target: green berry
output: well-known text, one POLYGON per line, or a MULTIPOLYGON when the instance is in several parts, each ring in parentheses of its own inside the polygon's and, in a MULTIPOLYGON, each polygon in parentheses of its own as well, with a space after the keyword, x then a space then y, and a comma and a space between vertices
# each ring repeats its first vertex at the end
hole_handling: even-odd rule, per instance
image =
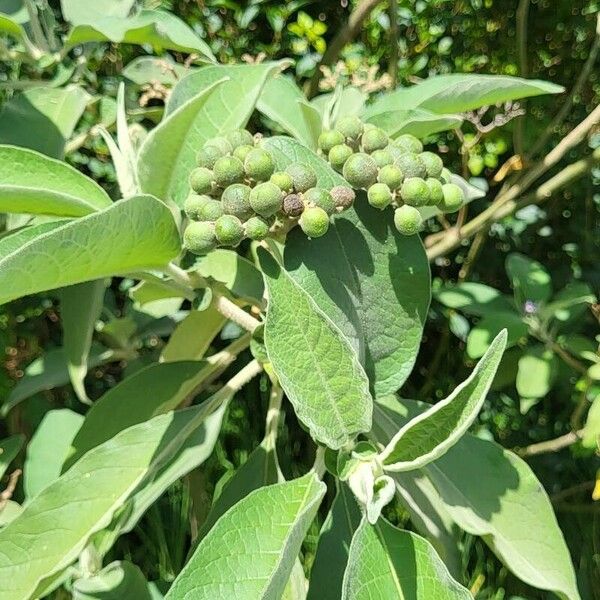
POLYGON ((332 196, 327 190, 316 187, 307 190, 304 194, 304 201, 307 206, 316 206, 324 210, 329 215, 333 214, 336 209, 336 204, 332 196))
POLYGON ((390 143, 385 149, 392 157, 394 164, 403 156, 408 152, 404 149, 390 143))
POLYGON ((324 131, 319 135, 318 140, 318 146, 323 152, 327 153, 335 146, 344 143, 345 139, 344 135, 340 131, 334 130, 330 130, 328 131, 324 131))
POLYGON ((386 208, 392 201, 392 194, 390 188, 384 183, 375 183, 368 188, 367 195, 369 204, 375 208, 382 210, 386 208))
POLYGON ((269 224, 265 222, 262 218, 257 216, 249 218, 244 224, 245 232, 247 237, 253 240, 259 241, 264 239, 268 236, 269 232, 269 224))
POLYGON ((206 141, 203 147, 206 148, 210 147, 217 148, 220 152, 222 157, 232 152, 233 148, 230 142, 226 138, 221 136, 217 136, 206 141))
POLYGON ((347 116, 339 119, 336 124, 336 129, 342 133, 345 137, 353 140, 357 140, 363 132, 363 123, 358 117, 354 116, 347 116))
POLYGON ((386 133, 381 129, 377 127, 364 131, 361 141, 364 152, 371 153, 377 150, 385 148, 389 144, 389 139, 386 133))
POLYGON ((254 149, 254 146, 250 145, 242 145, 235 148, 233 152, 233 156, 238 159, 243 163, 247 157, 248 153, 254 149))
POLYGON ((293 182, 291 176, 287 172, 283 171, 279 171, 274 173, 270 178, 270 181, 274 184, 281 190, 284 192, 290 192, 293 187, 293 182))
POLYGON ((423 221, 422 217, 418 210, 411 206, 405 205, 396 209, 394 215, 394 223, 397 230, 404 235, 415 235, 420 229, 422 227, 423 221))
POLYGON ((402 171, 405 177, 416 177, 425 178, 427 174, 426 166, 416 153, 405 153, 394 162, 402 171))
POLYGON ((244 168, 247 176, 257 181, 268 181, 274 170, 274 164, 270 154, 265 150, 261 148, 255 148, 249 151, 244 161, 244 168))
POLYGON ((423 146, 420 140, 413 135, 409 134, 404 134, 396 138, 394 142, 397 146, 406 150, 417 154, 423 151, 423 146))
POLYGON ((222 193, 221 200, 225 214, 233 215, 244 221, 251 217, 253 213, 249 200, 251 191, 250 187, 244 184, 235 183, 229 186, 222 193))
POLYGON ((241 242, 244 237, 244 228, 240 219, 232 215, 223 215, 214 223, 215 234, 217 239, 220 244, 228 246, 236 246, 241 242))
POLYGON ((344 165, 343 170, 343 177, 355 188, 367 188, 375 182, 377 178, 378 172, 377 164, 372 157, 364 153, 356 153, 349 158, 344 165))
POLYGON ((426 181, 430 194, 430 204, 437 206, 443 202, 443 190, 442 183, 437 179, 430 177, 426 181))
POLYGON ((216 160, 213 171, 215 181, 219 186, 224 187, 242 181, 244 177, 244 166, 240 160, 232 156, 226 156, 216 160))
POLYGON ((430 193, 428 185, 422 178, 416 177, 409 177, 404 182, 401 188, 400 192, 402 200, 407 204, 413 206, 426 206, 430 201, 430 193))
POLYGON ((346 144, 339 144, 331 148, 328 155, 328 159, 333 168, 337 171, 341 172, 346 161, 353 153, 352 148, 346 144))
POLYGON ((196 161, 199 166, 207 168, 212 169, 216 161, 224 155, 220 151, 217 147, 209 146, 205 147, 198 152, 196 156, 196 161))
POLYGON ((443 162, 441 158, 436 154, 432 152, 423 152, 418 155, 425 165, 426 169, 426 173, 428 177, 432 177, 437 178, 441 175, 443 168, 443 162))
POLYGON ((371 156, 376 163, 379 168, 381 168, 387 165, 391 165, 394 161, 393 157, 389 151, 385 149, 380 149, 373 152, 371 156))
POLYGON ((195 254, 203 254, 215 248, 217 242, 215 232, 215 227, 213 223, 191 221, 185 229, 183 236, 183 244, 186 249, 195 254))
POLYGON ((327 231, 329 227, 329 217, 323 209, 319 207, 309 207, 301 214, 299 221, 299 225, 307 236, 311 238, 315 238, 323 236, 327 231))
POLYGON ((463 190, 457 185, 453 183, 447 183, 442 185, 443 195, 443 199, 440 205, 441 210, 446 213, 452 213, 458 211, 463 205, 465 201, 465 196, 463 190))
POLYGON ((265 182, 259 184, 251 190, 249 198, 250 205, 255 212, 261 216, 268 217, 279 211, 281 207, 283 192, 278 186, 271 182, 265 182))
POLYGON ((242 129, 238 129, 227 133, 226 138, 234 150, 239 147, 244 145, 248 145, 252 146, 254 142, 253 136, 249 131, 242 129))
POLYGON ((203 210, 206 203, 211 201, 212 199, 205 195, 200 195, 193 193, 186 198, 184 205, 184 210, 187 216, 191 219, 197 221, 203 220, 202 215, 203 210))
POLYGON ((289 217, 297 217, 301 215, 305 208, 302 197, 298 194, 289 194, 283 199, 282 206, 282 210, 285 215, 289 217))
POLYGON ((378 182, 386 184, 391 190, 396 190, 400 188, 402 184, 404 177, 402 170, 396 165, 384 165, 379 171, 378 178, 378 182))
POLYGON ((301 193, 317 185, 317 177, 313 169, 308 165, 300 163, 293 163, 284 170, 292 177, 294 191, 301 193))
POLYGON ((212 183, 214 179, 213 171, 205 167, 197 167, 190 173, 189 180, 190 186, 195 193, 200 194, 204 194, 209 193, 212 189, 212 183))
POLYGON ((348 209, 353 205, 355 198, 355 193, 353 189, 347 186, 339 185, 341 186, 336 186, 331 189, 330 193, 334 201, 337 208, 342 211, 348 209))
POLYGON ((440 179, 442 183, 451 183, 452 181, 452 175, 448 168, 443 168, 443 169, 439 178, 440 179))
POLYGON ((209 221, 213 222, 220 217, 223 213, 223 207, 222 203, 218 200, 211 198, 206 197, 206 200, 200 209, 198 216, 198 220, 203 221, 209 221))

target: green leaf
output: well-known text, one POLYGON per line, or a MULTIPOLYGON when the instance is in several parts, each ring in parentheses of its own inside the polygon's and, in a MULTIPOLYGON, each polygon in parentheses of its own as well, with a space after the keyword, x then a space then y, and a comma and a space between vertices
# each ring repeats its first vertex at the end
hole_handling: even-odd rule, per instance
POLYGON ((520 396, 524 398, 544 398, 550 390, 553 384, 558 366, 558 360, 552 351, 539 344, 526 349, 518 362, 518 369, 516 381, 516 387, 520 396))
POLYGON ((179 254, 181 248, 179 233, 168 206, 150 196, 138 196, 125 201, 117 202, 108 208, 57 227, 41 235, 18 248, 6 253, 0 248, 0 304, 29 294, 119 274, 123 274, 154 267, 162 267, 179 254))
POLYGON ((472 600, 471 593, 453 579, 429 542, 411 532, 398 529, 381 518, 376 525, 371 525, 364 519, 354 535, 350 549, 349 561, 344 578, 342 600, 388 600, 392 598, 418 600, 472 600))
POLYGON ((35 496, 60 476, 61 468, 72 441, 84 420, 83 416, 68 409, 57 409, 48 411, 37 428, 27 448, 23 480, 25 495, 29 499, 35 496))
POLYGON ((60 293, 61 307, 60 311, 63 330, 63 344, 68 363, 68 369, 71 382, 78 397, 82 402, 89 402, 85 389, 84 380, 88 371, 88 361, 91 348, 94 329, 101 312, 106 288, 106 281, 102 279, 63 288, 60 293))
POLYGON ((77 217, 86 215, 111 205, 111 200, 104 190, 93 181, 62 161, 49 158, 34 151, 12 146, 0 146, 0 212, 40 214, 67 217, 77 217))
POLYGON ((142 10, 138 13, 130 17, 124 18, 112 15, 103 15, 97 16, 92 12, 86 13, 87 7, 81 13, 82 18, 69 33, 65 41, 65 47, 70 48, 76 45, 91 42, 110 41, 116 43, 121 43, 141 45, 151 45, 156 51, 167 50, 197 54, 206 61, 215 61, 214 56, 209 47, 187 24, 172 13, 159 10, 142 10))
POLYGON ((264 249, 260 254, 260 262, 268 289, 269 301, 264 335, 268 356, 287 396, 293 405, 298 417, 310 430, 315 439, 335 449, 353 440, 358 433, 369 431, 371 424, 372 400, 368 387, 368 379, 351 346, 331 320, 323 313, 314 301, 264 249))
POLYGON ((188 398, 195 388, 205 378, 207 363, 198 361, 188 361, 153 364, 138 371, 109 390, 94 403, 87 413, 84 422, 72 442, 69 454, 63 470, 70 467, 82 456, 91 449, 107 441, 128 427, 141 423, 175 408, 188 398), (147 390, 153 390, 150 395, 147 390))
POLYGON ((21 434, 17 434, 4 439, 0 441, 0 479, 2 479, 10 464, 16 457, 20 451, 25 440, 25 436, 21 434))
POLYGON ((395 137, 401 134, 411 134, 421 138, 443 131, 454 129, 460 126, 463 120, 459 115, 439 115, 427 110, 419 109, 415 108, 406 110, 400 109, 374 114, 367 119, 368 122, 384 130, 391 137, 395 137))
POLYGON ((3 105, 0 115, 0 143, 33 149, 53 158, 63 158, 65 143, 71 136, 90 98, 89 94, 81 87, 71 85, 63 88, 35 87, 16 95, 3 105))
POLYGON ((339 600, 342 596, 342 587, 344 575, 348 561, 349 551, 354 533, 361 523, 361 512, 353 495, 345 483, 338 482, 337 493, 330 510, 321 529, 318 540, 318 544, 311 572, 307 600, 339 600))
POLYGON ((167 55, 162 57, 144 56, 138 57, 129 62, 122 70, 122 75, 137 84, 142 85, 157 82, 163 85, 172 86, 176 84, 181 78, 196 69, 177 63, 167 55))
POLYGON ((327 488, 312 472, 301 478, 258 489, 239 502, 221 517, 200 544, 169 590, 165 600, 181 600, 192 597, 197 600, 220 598, 243 598, 249 600, 268 598, 278 598, 282 595, 305 535, 314 517, 327 488))
POLYGON ((24 41, 27 48, 32 44, 28 39, 26 32, 22 25, 6 13, 0 13, 0 33, 2 33, 12 37, 20 41, 24 41))
POLYGON ((581 315, 586 312, 589 304, 593 304, 597 302, 597 298, 588 284, 582 281, 573 281, 566 286, 554 295, 551 302, 540 309, 541 318, 552 317, 561 322, 566 322, 581 315))
POLYGON ((36 589, 44 587, 44 581, 61 571, 77 558, 92 535, 108 525, 113 515, 133 493, 144 479, 148 478, 180 448, 184 440, 200 426, 212 409, 209 403, 158 416, 141 424, 126 429, 110 440, 88 452, 69 470, 47 487, 28 504, 20 515, 0 531, 0 580, 4 582, 4 592, 7 598, 28 598, 36 595, 36 589))
POLYGON ((560 93, 565 90, 560 86, 544 81, 497 75, 463 74, 450 74, 431 77, 417 85, 398 89, 380 97, 366 111, 366 118, 391 110, 421 108, 440 114, 459 113, 476 109, 485 106, 539 95, 560 93))
POLYGON ((481 408, 492 383, 505 348, 507 333, 504 329, 494 340, 467 380, 458 386, 450 396, 434 405, 404 425, 381 453, 380 457, 386 471, 408 471, 422 467, 446 453, 464 434, 476 418, 481 408))
POLYGON ((329 129, 334 127, 337 120, 341 117, 351 115, 355 115, 360 116, 363 110, 365 104, 368 99, 368 95, 359 89, 354 87, 346 87, 344 88, 339 88, 334 92, 322 94, 317 96, 310 101, 310 104, 316 108, 322 117, 324 128, 329 129))
POLYGON ((123 19, 128 17, 135 3, 135 0, 97 0, 92 4, 85 6, 78 0, 61 0, 61 9, 64 19, 74 25, 92 23, 96 20, 107 16, 116 17, 123 19))
MULTIPOLYGON (((600 448, 600 394, 598 394, 593 401, 589 409, 585 424, 582 431, 581 438, 581 442, 584 447, 592 449, 600 448)), ((0 470, 0 477, 1 475, 1 468, 0 470)))
MULTIPOLYGON (((337 216, 325 237, 310 240, 296 227, 287 236, 284 256, 285 266, 296 282, 307 292, 354 346, 377 394, 395 392, 405 381, 412 369, 419 347, 430 298, 430 278, 429 265, 419 236, 406 237, 399 234, 393 226, 392 210, 381 213, 369 207, 363 194, 359 193, 354 209, 337 216)), ((274 136, 263 143, 273 154, 279 170, 294 162, 303 162, 311 165, 319 178, 319 186, 329 188, 346 182, 319 157, 292 139, 274 136)))
POLYGON ((116 561, 106 566, 96 574, 88 578, 76 580, 73 584, 73 600, 121 600, 125 599, 146 600, 152 600, 152 595, 149 588, 148 583, 139 567, 127 561, 116 561))
POLYGON ((507 338, 506 347, 509 348, 517 344, 522 339, 527 337, 528 333, 528 328, 519 315, 514 312, 507 312, 496 311, 485 315, 471 330, 467 338, 467 345, 466 349, 469 357, 474 359, 482 357, 494 339, 502 329, 507 329, 507 338))
POLYGON ((533 260, 526 256, 518 253, 510 253, 506 260, 506 271, 512 285, 515 297, 515 301, 518 307, 522 308, 527 301, 535 303, 545 302, 549 300, 552 294, 552 282, 549 274, 545 268, 538 262, 533 260))
POLYGON ((465 282, 454 285, 445 285, 434 293, 434 298, 445 306, 449 308, 457 309, 466 314, 482 316, 495 313, 499 311, 506 312, 513 310, 513 305, 509 298, 494 288, 480 283, 472 282, 465 282))

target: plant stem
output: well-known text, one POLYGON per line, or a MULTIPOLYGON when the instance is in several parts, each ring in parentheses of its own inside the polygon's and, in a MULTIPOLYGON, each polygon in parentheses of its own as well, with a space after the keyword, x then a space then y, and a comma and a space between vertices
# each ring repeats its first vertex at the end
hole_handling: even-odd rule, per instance
POLYGON ((312 469, 317 475, 321 480, 326 470, 325 463, 325 455, 326 447, 318 445, 316 450, 315 459, 312 469))
POLYGON ((274 383, 271 390, 265 428, 265 443, 267 451, 272 451, 275 449, 277 436, 277 432, 283 395, 283 391, 281 387, 278 383, 274 383))
POLYGON ((519 456, 524 457, 532 456, 552 452, 556 452, 576 443, 580 439, 582 432, 581 430, 574 432, 570 432, 554 439, 532 444, 524 448, 517 449, 516 452, 519 456))

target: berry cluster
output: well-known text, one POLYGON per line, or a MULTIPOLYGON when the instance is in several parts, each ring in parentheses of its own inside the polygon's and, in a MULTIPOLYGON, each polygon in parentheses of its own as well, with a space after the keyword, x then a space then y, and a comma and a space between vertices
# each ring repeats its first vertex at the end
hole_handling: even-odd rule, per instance
POLYGON ((463 190, 451 181, 451 174, 444 166, 441 158, 433 152, 424 151, 422 143, 414 135, 404 134, 393 140, 380 128, 362 122, 358 117, 348 116, 340 119, 333 130, 323 131, 317 143, 333 168, 339 172, 353 188, 366 189, 369 205, 381 210, 391 205, 395 207, 394 222, 399 233, 410 235, 417 233, 422 225, 423 220, 417 207, 435 206, 444 212, 456 212, 465 202, 463 190))
POLYGON ((272 156, 267 150, 257 145, 258 139, 246 130, 236 130, 223 137, 216 137, 207 141, 196 157, 198 165, 191 173, 189 179, 191 191, 183 207, 190 221, 184 233, 184 246, 193 253, 203 254, 219 246, 236 246, 244 239, 261 240, 297 222, 308 237, 319 237, 328 231, 331 215, 349 208, 355 199, 354 190, 345 186, 338 186, 329 191, 318 187, 316 174, 310 166, 299 163, 290 164, 285 171, 276 171, 272 156))

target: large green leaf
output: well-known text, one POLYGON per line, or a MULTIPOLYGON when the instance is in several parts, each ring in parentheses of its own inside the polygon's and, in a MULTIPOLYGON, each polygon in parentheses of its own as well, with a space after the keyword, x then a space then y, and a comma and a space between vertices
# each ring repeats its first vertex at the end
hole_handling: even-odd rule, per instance
POLYGON ((188 67, 174 61, 168 54, 162 57, 146 56, 138 57, 129 62, 122 70, 122 75, 139 85, 143 85, 157 82, 164 85, 171 86, 175 85, 179 79, 188 74, 194 68, 188 67))
POLYGON ((371 427, 372 399, 369 390, 367 377, 352 348, 340 331, 315 302, 266 251, 262 250, 260 260, 268 290, 269 302, 265 327, 265 344, 269 358, 287 396, 292 403, 299 418, 310 430, 315 439, 336 449, 353 440, 358 433, 369 431, 371 427))
POLYGON ((139 567, 127 561, 114 561, 92 576, 76 580, 73 584, 73 600, 152 600, 153 597, 149 589, 148 583, 139 567))
POLYGON ((166 596, 166 600, 182 600, 186 598, 213 600, 217 598, 242 598, 246 600, 256 600, 281 597, 307 530, 313 519, 327 487, 312 472, 301 478, 261 488, 251 493, 223 515, 199 545, 188 563, 177 578, 166 596))
POLYGON ((450 308, 457 309, 467 314, 478 315, 485 315, 501 311, 509 312, 514 308, 508 297, 502 294, 494 288, 477 282, 463 282, 455 285, 446 285, 442 287, 434 293, 434 298, 445 306, 450 308))
POLYGON ((92 180, 65 163, 48 157, 34 151, 13 146, 0 146, 0 212, 25 213, 75 217, 83 216, 111 205, 111 200, 105 191, 92 180))
POLYGON ((564 91, 562 87, 545 81, 524 79, 515 77, 496 75, 464 74, 450 74, 431 77, 417 85, 398 89, 380 97, 366 111, 367 120, 377 114, 400 109, 404 110, 416 108, 422 108, 439 114, 458 113, 476 109, 485 106, 545 94, 555 94, 564 91))
POLYGON ((434 405, 404 425, 392 439, 380 455, 385 471, 407 471, 420 468, 443 455, 459 440, 476 418, 482 406, 491 385, 505 348, 507 335, 504 329, 494 340, 467 380, 458 386, 450 396, 434 405))
POLYGON ((421 138, 443 131, 456 128, 460 126, 463 120, 459 115, 442 115, 434 113, 430 111, 416 108, 405 110, 401 108, 400 109, 374 114, 367 119, 368 122, 384 130, 390 137, 395 137, 401 134, 411 134, 421 138))
POLYGON ((502 329, 507 329, 507 347, 511 347, 517 344, 528 335, 528 329, 527 325, 517 313, 513 311, 510 312, 498 310, 485 315, 471 330, 467 338, 467 345, 466 349, 469 357, 475 359, 483 356, 494 339, 502 329))
POLYGON ((115 203, 108 208, 57 227, 8 252, 0 251, 0 303, 5 303, 16 298, 38 292, 114 275, 163 266, 180 253, 179 233, 171 212, 165 204, 150 196, 138 196, 128 200, 115 203))
MULTIPOLYGON (((381 213, 369 207, 363 194, 359 193, 354 209, 336 217, 327 235, 310 241, 297 227, 288 234, 284 256, 286 269, 353 344, 377 394, 395 392, 405 381, 412 369, 419 347, 430 298, 430 280, 429 265, 419 236, 402 236, 394 229, 392 209, 381 213)), ((318 175, 320 186, 329 188, 346 182, 319 157, 291 138, 276 137, 266 140, 264 145, 272 151, 279 170, 294 162, 309 163, 318 175)))
POLYGON ((18 454, 22 446, 25 439, 23 435, 19 434, 0 440, 0 479, 2 479, 10 464, 18 454))
POLYGON ((506 271, 513 287, 516 303, 521 309, 527 301, 535 303, 544 302, 549 300, 552 294, 552 282, 549 274, 545 268, 538 262, 533 260, 526 256, 518 253, 510 253, 506 260, 506 271))
POLYGON ((411 532, 398 529, 383 519, 379 520, 376 525, 370 525, 365 518, 353 537, 348 564, 344 578, 342 600, 389 600, 393 598, 409 600, 473 600, 470 592, 453 579, 429 542, 411 532))
POLYGON ((537 399, 545 397, 551 388, 557 373, 558 365, 558 360, 553 352, 540 344, 538 344, 527 348, 518 361, 518 369, 516 381, 516 387, 519 394, 522 398, 533 399, 537 399))

